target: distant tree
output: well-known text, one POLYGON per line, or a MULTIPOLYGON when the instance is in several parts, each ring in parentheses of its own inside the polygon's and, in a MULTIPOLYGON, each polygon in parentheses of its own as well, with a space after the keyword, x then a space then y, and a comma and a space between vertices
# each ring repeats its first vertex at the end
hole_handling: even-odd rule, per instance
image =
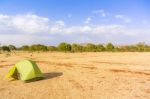
POLYGON ((29 51, 29 46, 27 45, 25 45, 21 47, 18 49, 25 51, 29 51))
POLYGON ((16 52, 13 50, 17 50, 20 49, 18 50, 29 51, 55 51, 70 52, 96 52, 107 51, 111 51, 120 52, 118 51, 125 52, 146 52, 144 51, 150 52, 150 46, 142 42, 139 43, 134 45, 117 46, 115 46, 111 43, 106 44, 105 48, 102 44, 95 45, 97 44, 95 44, 89 43, 85 45, 77 44, 73 44, 71 45, 67 43, 62 42, 64 43, 60 43, 57 47, 55 46, 47 46, 39 44, 35 44, 30 46, 26 45, 23 46, 19 48, 17 48, 13 45, 5 46, 0 46, 0 50, 3 51, 9 51, 7 52, 11 51, 16 52))
POLYGON ((31 45, 29 48, 30 51, 48 51, 48 50, 47 46, 39 44, 34 44, 36 45, 31 45))
POLYGON ((76 44, 72 44, 71 47, 71 51, 74 52, 83 52, 84 51, 84 47, 82 45, 76 44))
POLYGON ((57 48, 58 48, 59 51, 68 52, 66 51, 71 51, 71 45, 67 43, 63 43, 65 42, 61 43, 60 43, 57 48))
POLYGON ((108 43, 106 46, 106 50, 109 51, 114 51, 114 47, 115 48, 113 44, 112 43, 108 43))
POLYGON ((137 50, 138 51, 143 52, 141 51, 146 51, 148 47, 144 42, 139 42, 141 43, 136 44, 137 50))
POLYGON ((71 51, 74 52, 78 52, 79 50, 78 45, 76 44, 72 44, 71 47, 71 51))
POLYGON ((129 48, 130 53, 131 52, 135 52, 138 51, 137 47, 134 45, 130 45, 129 48))
POLYGON ((8 46, 10 50, 16 50, 17 49, 14 45, 10 45, 8 46))
POLYGON ((47 47, 49 51, 57 51, 57 47, 53 46, 49 46, 47 47))
POLYGON ((125 45, 126 46, 121 46, 117 47, 119 48, 119 51, 124 52, 126 52, 130 50, 129 48, 131 48, 129 46, 125 45))
POLYGON ((97 51, 100 52, 105 51, 105 47, 103 45, 99 44, 98 46, 97 44, 97 51))
POLYGON ((0 44, 0 50, 2 50, 1 43, 0 44))
POLYGON ((3 51, 11 52, 10 51, 10 50, 8 46, 3 46, 1 47, 3 51))
POLYGON ((97 50, 97 46, 94 44, 88 43, 86 46, 86 51, 91 52, 96 52, 97 50))
POLYGON ((145 45, 144 51, 147 52, 149 52, 150 50, 150 46, 149 45, 145 45))
POLYGON ((14 45, 10 45, 8 46, 10 50, 11 51, 15 54, 16 54, 14 50, 18 50, 17 49, 14 45))
POLYGON ((115 46, 113 51, 116 52, 121 52, 121 51, 120 47, 116 46, 115 46))

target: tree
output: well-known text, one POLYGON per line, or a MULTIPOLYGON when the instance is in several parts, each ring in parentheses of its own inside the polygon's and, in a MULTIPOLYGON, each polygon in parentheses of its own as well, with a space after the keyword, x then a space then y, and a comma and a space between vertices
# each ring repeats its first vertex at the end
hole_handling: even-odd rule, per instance
POLYGON ((105 47, 103 45, 99 44, 98 46, 97 44, 97 50, 98 52, 105 51, 105 47))
POLYGON ((8 46, 10 50, 11 51, 15 54, 16 54, 14 50, 18 50, 17 49, 14 45, 10 45, 8 46))
POLYGON ((113 44, 112 43, 108 43, 106 46, 106 50, 109 51, 114 51, 114 47, 115 48, 113 44))
POLYGON ((19 48, 20 50, 29 51, 29 46, 27 45, 25 45, 19 48))
POLYGON ((39 44, 34 44, 36 45, 31 45, 29 48, 30 51, 48 51, 48 50, 47 46, 39 44))
MULTIPOLYGON (((84 43, 84 45, 78 44, 73 44, 71 45, 67 43, 62 42, 64 43, 60 43, 57 47, 55 46, 47 46, 39 44, 35 44, 30 46, 26 45, 23 46, 19 48, 20 49, 18 50, 29 51, 58 51, 67 52, 67 51, 71 52, 69 51, 74 52, 86 52, 86 51, 90 52, 94 52, 109 51, 114 51, 119 52, 117 51, 128 52, 126 51, 131 52, 135 52, 139 51, 141 52, 150 51, 150 46, 145 44, 146 43, 141 42, 137 44, 133 45, 116 46, 115 46, 111 43, 106 44, 105 48, 102 44, 95 45, 97 44, 95 44, 89 43, 85 45, 84 43)), ((11 45, 7 46, 0 46, 0 50, 4 51, 8 51, 8 52, 12 51, 15 53, 14 49, 15 50, 16 50, 19 49, 14 46, 14 45, 11 45)))
POLYGON ((47 47, 49 51, 57 51, 57 47, 53 46, 49 46, 47 47))
POLYGON ((71 51, 74 52, 78 52, 79 49, 77 44, 72 44, 71 47, 71 51))
POLYGON ((1 47, 3 51, 11 52, 10 51, 10 50, 8 46, 3 46, 1 47))
POLYGON ((97 46, 93 44, 89 43, 86 45, 86 51, 91 52, 96 52, 97 50, 97 46))
POLYGON ((17 49, 14 45, 10 45, 8 46, 10 50, 16 50, 17 49))
POLYGON ((2 50, 1 43, 0 44, 0 50, 2 50))
POLYGON ((71 51, 71 45, 67 43, 63 43, 65 42, 61 43, 60 43, 57 48, 59 49, 57 50, 64 52, 71 51))
POLYGON ((141 43, 136 44, 137 50, 141 52, 146 50, 147 46, 144 42, 139 42, 141 43))
POLYGON ((84 47, 78 44, 72 44, 71 47, 71 51, 74 52, 83 52, 84 51, 84 47))

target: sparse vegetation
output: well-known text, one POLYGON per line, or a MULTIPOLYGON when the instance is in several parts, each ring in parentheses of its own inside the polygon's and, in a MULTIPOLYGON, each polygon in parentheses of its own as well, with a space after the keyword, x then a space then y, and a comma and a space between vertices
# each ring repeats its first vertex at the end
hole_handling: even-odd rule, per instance
POLYGON ((64 43, 61 43, 57 46, 48 46, 40 44, 35 44, 30 46, 28 45, 24 45, 18 48, 13 45, 6 46, 6 45, 0 47, 1 52, 2 51, 6 51, 8 52, 16 50, 29 51, 33 52, 34 51, 52 51, 69 52, 105 52, 103 51, 110 52, 150 52, 150 45, 144 44, 146 43, 141 42, 137 44, 133 45, 116 46, 111 43, 105 44, 94 44, 90 43, 84 44, 71 44, 63 42, 64 43))
POLYGON ((10 48, 7 46, 3 46, 2 45, 1 50, 4 51, 10 52, 10 48))
POLYGON ((71 45, 67 43, 62 42, 64 43, 60 43, 57 48, 59 49, 57 50, 64 52, 68 52, 69 51, 70 53, 71 49, 71 45))
POLYGON ((39 44, 35 45, 31 45, 29 48, 29 51, 48 51, 48 50, 47 46, 39 44))
POLYGON ((115 48, 113 44, 112 43, 108 43, 106 46, 106 50, 109 51, 114 51, 115 48))

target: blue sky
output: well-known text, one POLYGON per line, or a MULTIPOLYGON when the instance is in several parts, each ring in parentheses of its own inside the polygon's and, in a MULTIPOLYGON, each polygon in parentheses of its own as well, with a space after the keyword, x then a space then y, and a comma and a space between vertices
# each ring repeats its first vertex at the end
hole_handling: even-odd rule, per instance
POLYGON ((149 41, 150 35, 150 1, 148 0, 0 0, 0 43, 5 44, 13 44, 18 46, 26 44, 34 44, 39 43, 49 45, 56 45, 61 42, 76 43, 106 43, 111 42, 115 44, 133 44, 139 42, 145 42, 149 44, 150 40, 149 41))

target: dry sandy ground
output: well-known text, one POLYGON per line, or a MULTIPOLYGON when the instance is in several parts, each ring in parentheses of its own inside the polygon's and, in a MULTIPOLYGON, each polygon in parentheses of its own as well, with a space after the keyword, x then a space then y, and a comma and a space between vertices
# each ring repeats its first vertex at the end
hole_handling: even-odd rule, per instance
POLYGON ((17 52, 16 56, 12 53, 10 56, 6 54, 0 54, 0 99, 150 99, 150 53, 57 53, 46 52, 44 53, 35 53, 33 54, 25 52, 17 52), (22 59, 31 59, 37 62, 37 63, 44 74, 45 79, 28 83, 25 83, 19 80, 9 81, 6 79, 4 77, 13 64, 22 59))

